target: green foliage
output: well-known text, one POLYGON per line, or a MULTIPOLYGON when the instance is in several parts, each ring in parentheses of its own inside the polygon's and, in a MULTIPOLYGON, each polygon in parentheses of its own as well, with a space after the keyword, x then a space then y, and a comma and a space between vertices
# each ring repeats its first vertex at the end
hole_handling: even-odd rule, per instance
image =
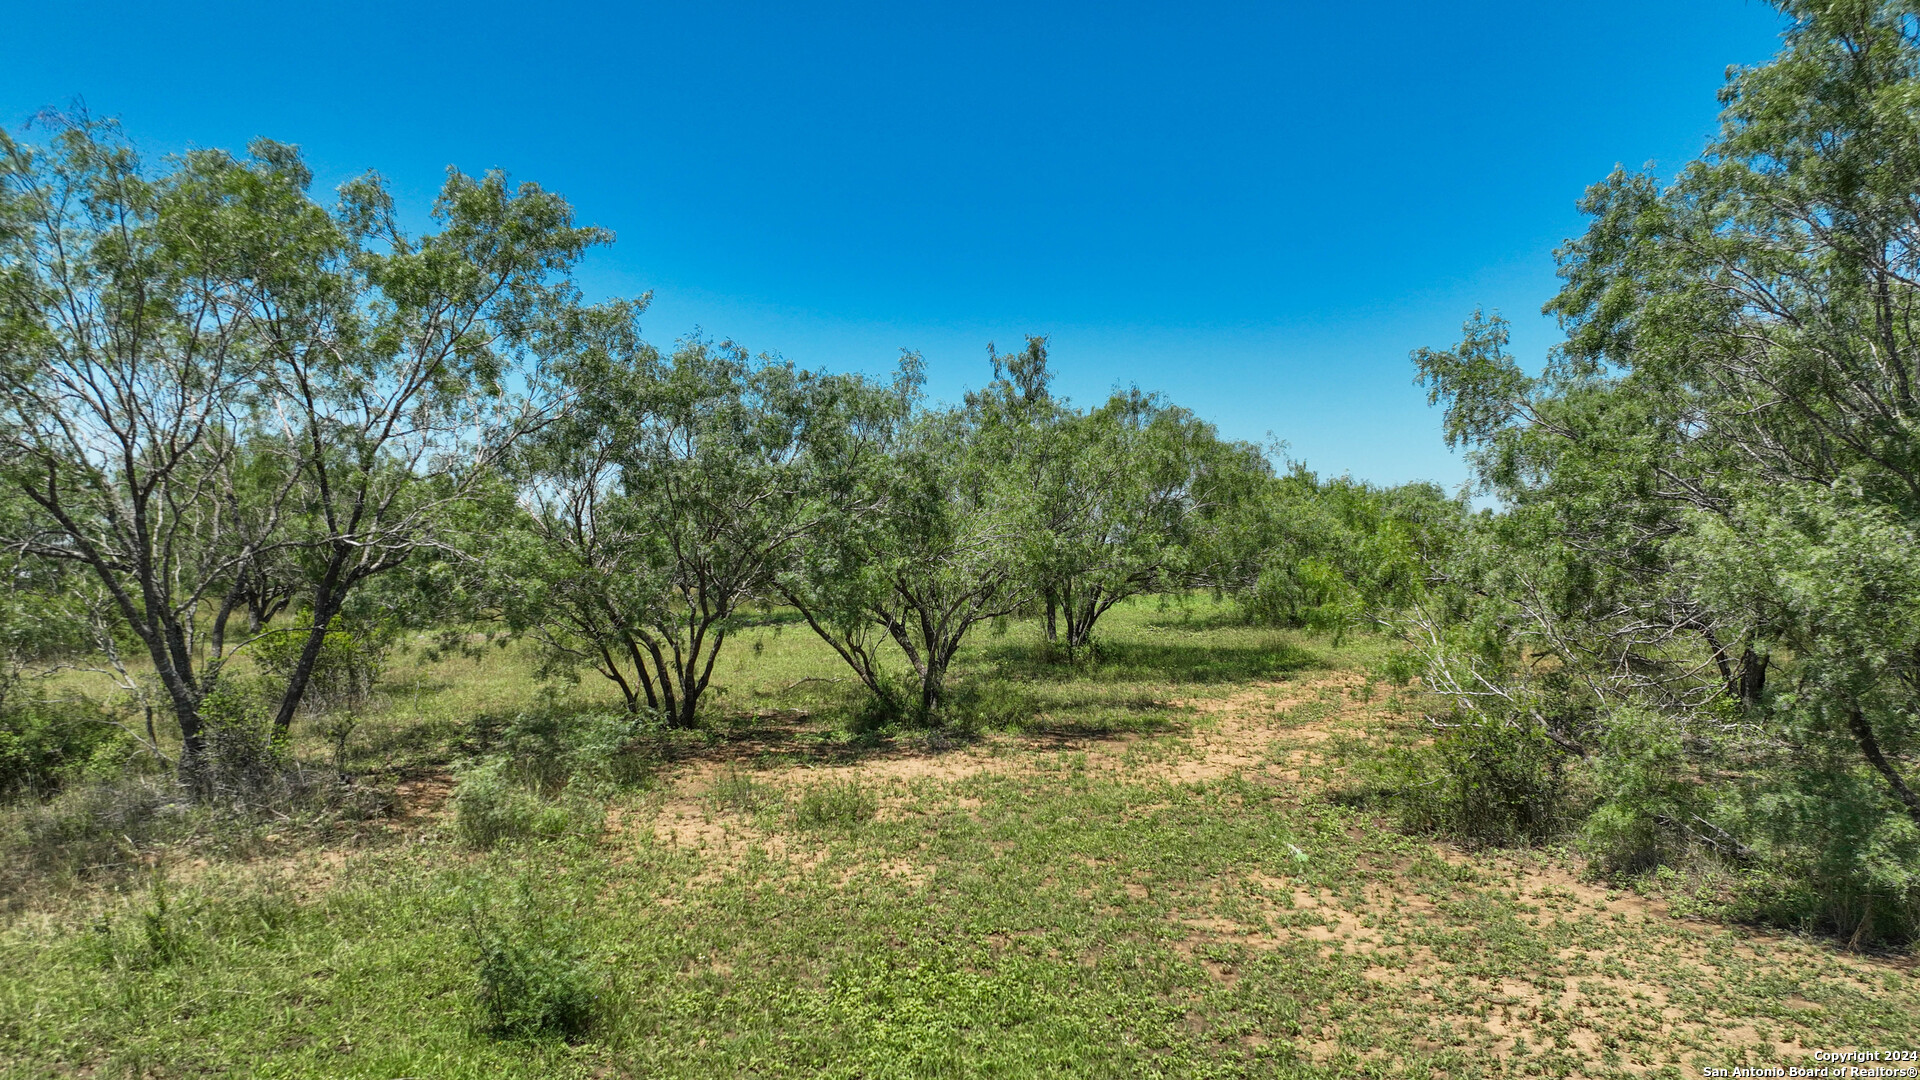
MULTIPOLYGON (((587 248, 610 238, 603 230, 575 226, 565 200, 496 172, 477 177, 451 172, 431 210, 437 232, 406 234, 384 181, 370 173, 341 187, 331 208, 311 195, 312 174, 295 147, 260 138, 242 154, 198 148, 149 167, 114 124, 84 115, 43 115, 34 141, 0 132, 0 435, 0 480, 34 512, 0 514, 6 547, 35 563, 71 566, 97 596, 87 611, 102 640, 139 651, 180 734, 182 774, 198 771, 206 740, 199 713, 237 650, 297 599, 312 612, 297 649, 309 659, 329 649, 328 628, 377 580, 419 552, 447 546, 446 513, 482 488, 513 441, 543 420, 544 362, 574 348, 589 314, 565 279, 587 248)), ((309 690, 307 662, 286 663, 270 722, 284 736, 309 690)))
POLYGON ((1029 337, 1025 351, 1012 356, 993 355, 996 380, 968 398, 968 411, 977 421, 972 435, 985 448, 986 482, 996 485, 1014 523, 1013 548, 1046 617, 1046 634, 1071 658, 1091 644, 1098 620, 1127 597, 1157 589, 1179 589, 1213 578, 1213 560, 1225 547, 1221 536, 1231 530, 1238 502, 1252 496, 1272 469, 1256 446, 1222 440, 1214 427, 1157 395, 1134 390, 1114 394, 1101 406, 1084 412, 1051 395, 1046 338, 1029 337))
MULTIPOLYGON (((310 706, 323 709, 362 705, 371 693, 395 641, 393 628, 376 624, 347 627, 337 623, 324 634, 311 671, 307 693, 310 706)), ((252 646, 254 658, 259 668, 283 683, 290 678, 308 642, 304 624, 311 622, 311 613, 302 613, 294 618, 295 626, 267 634, 252 646)))
POLYGON ((1920 937, 1920 824, 1888 806, 1883 777, 1857 761, 1853 740, 1831 735, 1815 740, 1748 784, 1741 830, 1758 841, 1767 856, 1736 901, 1734 915, 1778 922, 1810 931, 1833 933, 1857 943, 1903 946, 1920 937))
POLYGON ((507 904, 475 909, 471 916, 470 941, 475 954, 476 1002, 482 1030, 496 1037, 514 1039, 577 1039, 591 1030, 598 1001, 597 982, 585 959, 579 932, 568 916, 540 902, 523 881, 518 895, 507 904))
POLYGON ((29 698, 17 686, 0 697, 0 802, 22 796, 48 796, 89 767, 98 757, 126 749, 124 734, 99 707, 86 700, 59 701, 29 698))
POLYGON ((165 878, 155 874, 150 891, 148 907, 139 913, 139 925, 147 959, 155 965, 167 965, 182 957, 187 950, 189 942, 187 934, 170 908, 168 887, 165 878))
POLYGON ((654 760, 643 742, 649 731, 643 720, 623 712, 608 712, 567 706, 548 693, 512 717, 485 741, 489 752, 460 771, 452 799, 455 832, 466 844, 480 849, 519 839, 553 839, 597 833, 604 820, 603 800, 618 792, 644 786, 652 780, 654 760))
POLYGON ((1298 464, 1287 475, 1270 480, 1243 514, 1243 530, 1234 542, 1243 549, 1239 569, 1229 569, 1246 618, 1254 624, 1308 629, 1331 636, 1337 645, 1349 632, 1371 621, 1384 621, 1425 594, 1427 577, 1450 557, 1464 525, 1465 504, 1447 498, 1430 483, 1382 489, 1343 477, 1325 482, 1298 464))
POLYGON ((269 676, 227 678, 201 705, 203 749, 192 770, 183 778, 192 794, 241 810, 283 809, 292 804, 322 798, 344 778, 311 768, 293 757, 290 734, 280 731, 272 721, 281 683, 269 676))
POLYGON ((1332 565, 1318 558, 1307 558, 1287 568, 1273 568, 1263 572, 1243 602, 1247 616, 1257 624, 1302 628, 1328 634, 1337 648, 1360 620, 1363 610, 1360 593, 1332 565))
POLYGON ((511 759, 497 755, 469 767, 460 773, 452 797, 455 833, 469 846, 484 849, 513 840, 530 839, 552 840, 599 829, 600 817, 596 810, 577 797, 563 802, 550 801, 516 777, 511 759))
POLYGON ((1712 792, 1698 784, 1684 748, 1684 732, 1675 718, 1654 710, 1624 709, 1610 716, 1590 769, 1595 807, 1580 829, 1583 842, 1607 870, 1630 874, 1680 862, 1685 854, 1701 847, 1700 836, 1736 855, 1740 848, 1727 842, 1731 835, 1710 820, 1712 792))
POLYGON ((950 669, 973 627, 1005 618, 1025 604, 1032 591, 1013 549, 1020 536, 1017 513, 999 471, 1003 463, 993 442, 982 436, 984 420, 976 408, 930 411, 916 408, 921 378, 917 358, 907 359, 890 398, 897 408, 870 443, 861 468, 849 472, 850 489, 835 500, 842 510, 823 518, 820 532, 798 547, 793 565, 776 579, 781 591, 882 704, 876 713, 900 716, 924 724, 942 724, 950 669), (912 673, 915 691, 901 700, 889 645, 912 673))
POLYGON ((854 827, 871 820, 878 811, 878 798, 855 781, 837 781, 811 785, 804 789, 794 807, 793 816, 796 826, 805 829, 841 829, 854 827))
POLYGON ((1430 746, 1402 753, 1397 772, 1397 799, 1403 824, 1412 830, 1442 833, 1470 845, 1513 845, 1545 842, 1564 834, 1574 810, 1567 783, 1566 754, 1533 726, 1524 722, 1471 715, 1441 729, 1430 746))
MULTIPOLYGON (((940 725, 944 730, 955 733, 1016 729, 1029 724, 1044 707, 1030 687, 1020 682, 1002 679, 974 679, 960 683, 941 703, 940 725)), ((1084 670, 1097 664, 1108 650, 1096 643, 1081 653, 1076 662, 1084 670)), ((1052 646, 1043 641, 1034 651, 1044 657, 1052 646)), ((1049 667, 1058 661, 1045 659, 1049 667)))
POLYGON ((689 339, 664 358, 637 337, 637 304, 595 332, 581 353, 558 367, 577 408, 528 444, 520 462, 526 511, 518 528, 493 544, 501 574, 494 588, 511 626, 540 640, 551 674, 593 669, 618 688, 630 712, 662 716, 671 727, 692 727, 725 640, 744 625, 753 603, 770 595, 802 542, 821 531, 840 510, 867 446, 854 429, 886 424, 897 397, 861 378, 804 371, 770 356, 753 357, 738 345, 689 339))
POLYGON ((1797 900, 1758 905, 1851 936, 1912 934, 1912 836, 1920 819, 1920 537, 1920 430, 1911 359, 1920 343, 1910 319, 1920 272, 1920 164, 1913 137, 1920 35, 1910 4, 1780 4, 1790 18, 1782 52, 1769 64, 1729 72, 1719 139, 1671 182, 1619 170, 1587 191, 1588 230, 1558 253, 1564 286, 1549 306, 1569 338, 1534 377, 1509 355, 1505 321, 1475 312, 1456 347, 1413 354, 1452 444, 1469 447, 1482 488, 1502 499, 1502 513, 1481 516, 1402 629, 1428 655, 1428 687, 1454 696, 1523 696, 1550 671, 1592 716, 1600 746, 1593 777, 1602 791, 1586 837, 1605 861, 1627 871, 1711 852, 1736 857, 1778 897, 1820 897, 1818 918, 1797 900))
POLYGON ((657 719, 563 703, 549 693, 543 693, 532 706, 515 713, 491 739, 490 745, 501 756, 515 781, 548 796, 565 790, 598 794, 645 785, 652 775, 652 759, 647 742, 660 729, 657 719))

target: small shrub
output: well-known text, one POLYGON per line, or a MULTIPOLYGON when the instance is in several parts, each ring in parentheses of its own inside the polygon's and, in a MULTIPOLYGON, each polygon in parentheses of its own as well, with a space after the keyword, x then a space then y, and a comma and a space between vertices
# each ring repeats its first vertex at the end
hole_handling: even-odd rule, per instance
MULTIPOLYGON (((377 623, 349 623, 337 618, 323 637, 302 704, 307 710, 318 712, 364 704, 369 699, 397 636, 391 628, 377 623)), ((295 619, 293 625, 267 634, 251 647, 260 668, 284 687, 308 642, 308 631, 302 619, 295 619)))
POLYGON ((121 734, 94 705, 87 701, 59 702, 27 697, 17 685, 5 688, 0 700, 0 800, 29 796, 49 796, 88 764, 102 748, 118 741, 121 734))
POLYGON ((853 781, 816 784, 803 792, 794 810, 794 819, 798 827, 816 829, 853 827, 872 819, 878 812, 878 799, 853 781))
POLYGON ((1502 845, 1546 841, 1562 831, 1571 817, 1564 753, 1531 724, 1475 716, 1443 731, 1430 747, 1405 754, 1400 760, 1398 800, 1403 824, 1410 829, 1443 833, 1470 844, 1502 845))
POLYGON ((647 751, 648 739, 660 726, 655 718, 618 712, 584 711, 548 698, 503 720, 488 717, 476 720, 480 746, 492 751, 506 763, 504 767, 514 780, 550 798, 564 790, 602 791, 642 786, 652 778, 655 761, 647 751))
POLYGON ((476 848, 488 848, 505 841, 529 838, 555 839, 587 830, 592 825, 590 808, 576 801, 573 805, 549 802, 512 778, 509 760, 495 756, 461 773, 452 796, 455 829, 463 841, 476 848))
POLYGON ((184 954, 187 942, 186 934, 170 911, 168 889, 164 878, 156 874, 150 893, 149 906, 140 913, 140 926, 147 960, 156 967, 173 963, 184 954))
POLYGON ((649 786, 655 777, 657 758, 650 749, 649 738, 659 730, 658 718, 638 717, 622 712, 590 712, 576 715, 565 756, 568 788, 581 793, 642 788, 649 786))
POLYGON ((646 784, 653 777, 655 761, 645 740, 653 725, 650 718, 569 708, 549 698, 497 725, 488 724, 485 743, 496 752, 462 772, 453 797, 456 829, 464 840, 477 847, 488 847, 505 840, 530 837, 553 838, 597 829, 600 802, 613 792, 646 784))
POLYGON ((523 886, 522 894, 503 918, 494 913, 475 912, 471 935, 476 956, 477 1004, 483 1030, 497 1037, 526 1039, 549 1038, 573 1039, 585 1034, 592 1026, 597 997, 592 973, 586 962, 578 929, 567 919, 537 903, 523 886))
POLYGON ((935 726, 958 732, 1005 729, 1025 726, 1041 709, 1029 689, 1017 682, 1002 680, 980 680, 965 683, 950 692, 935 719, 935 726))
POLYGON ((1402 648, 1387 654, 1374 668, 1372 673, 1383 679, 1393 686, 1403 688, 1409 686, 1414 678, 1422 674, 1422 659, 1414 650, 1402 648))
POLYGON ((542 807, 541 800, 508 778, 508 760, 495 756, 464 772, 458 778, 451 798, 456 831, 469 845, 479 848, 490 847, 504 840, 521 837, 529 834, 542 807))
POLYGON ((271 718, 278 703, 279 689, 270 678, 227 677, 203 703, 201 713, 206 751, 197 768, 186 779, 197 798, 243 811, 279 810, 325 798, 325 790, 339 779, 324 770, 311 770, 294 759, 288 739, 274 731, 271 718))
POLYGON ((1700 834, 1726 849, 1731 839, 1703 816, 1702 789, 1691 781, 1679 727, 1671 718, 1651 711, 1624 708, 1614 713, 1605 729, 1591 770, 1598 804, 1581 828, 1583 844, 1608 872, 1637 873, 1674 862, 1699 844, 1692 838, 1700 834))
POLYGON ((883 679, 881 692, 876 692, 861 684, 856 684, 848 707, 850 731, 856 735, 873 736, 911 722, 916 711, 919 689, 904 679, 889 674, 883 679))

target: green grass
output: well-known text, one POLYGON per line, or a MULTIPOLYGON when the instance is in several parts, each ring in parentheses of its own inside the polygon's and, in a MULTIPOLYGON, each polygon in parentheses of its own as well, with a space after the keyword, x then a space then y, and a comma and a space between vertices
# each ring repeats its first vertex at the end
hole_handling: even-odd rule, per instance
MULTIPOLYGON (((1362 670, 1384 646, 1364 640, 1335 653, 1318 641, 1210 621, 1210 611, 1137 604, 1112 616, 1107 650, 1076 667, 1043 665, 1028 625, 979 638, 959 676, 1006 716, 969 739, 934 746, 916 732, 856 732, 843 686, 820 647, 789 626, 754 629, 722 663, 727 689, 711 728, 667 747, 657 784, 612 797, 604 832, 470 849, 440 812, 414 814, 347 842, 295 837, 248 859, 159 853, 165 874, 43 897, 0 929, 0 1075, 437 1077, 746 1076, 1698 1076, 1700 1066, 1810 1064, 1814 1049, 1913 1047, 1920 1035, 1920 993, 1905 961, 1848 956, 1831 942, 1776 937, 1676 918, 1657 905, 1580 880, 1563 853, 1458 853, 1394 831, 1365 807, 1331 800, 1329 783, 1377 741, 1410 729, 1362 670), (476 926, 506 926, 525 907, 592 994, 592 1026, 571 1040, 490 1031, 482 1009, 476 926)), ((397 672, 351 748, 360 765, 425 775, 454 760, 480 717, 506 715, 537 700, 521 654, 511 651, 397 672)))

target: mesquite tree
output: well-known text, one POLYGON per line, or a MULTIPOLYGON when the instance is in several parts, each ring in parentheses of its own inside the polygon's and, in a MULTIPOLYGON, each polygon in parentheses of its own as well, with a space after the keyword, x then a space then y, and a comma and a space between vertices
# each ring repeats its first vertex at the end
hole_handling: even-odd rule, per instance
POLYGON ((890 396, 895 408, 861 430, 860 442, 881 452, 848 455, 850 484, 821 528, 800 547, 779 580, 783 594, 889 710, 937 723, 953 660, 969 632, 982 622, 1012 613, 1031 600, 1032 590, 1016 550, 1020 529, 997 441, 982 440, 977 408, 926 410, 917 407, 918 367, 906 368, 890 396), (911 690, 897 688, 884 644, 895 646, 911 673, 911 690))
POLYGON ((736 345, 688 340, 666 359, 644 344, 630 325, 606 328, 601 344, 567 365, 565 375, 577 408, 529 446, 523 495, 529 536, 505 581, 504 605, 510 621, 542 642, 549 669, 587 665, 618 686, 629 711, 655 713, 674 726, 691 726, 722 647, 753 601, 773 596, 773 578, 797 544, 832 514, 849 512, 845 479, 858 471, 844 456, 864 445, 852 434, 886 406, 884 397, 857 376, 820 375, 763 357, 757 361, 736 345))
POLYGON ((195 768, 205 747, 201 709, 234 654, 258 634, 229 635, 236 611, 256 628, 297 589, 301 624, 267 632, 299 634, 303 642, 269 723, 284 732, 299 707, 330 624, 355 589, 435 542, 434 522, 448 503, 460 501, 514 437, 540 421, 540 410, 506 393, 516 372, 567 346, 576 297, 565 276, 584 250, 607 234, 574 225, 566 202, 530 184, 512 188, 498 172, 475 178, 451 171, 432 212, 438 232, 409 236, 377 176, 347 183, 331 210, 310 195, 311 175, 294 147, 260 140, 242 158, 217 150, 194 151, 150 170, 110 123, 49 115, 50 138, 38 145, 0 133, 0 470, 39 510, 40 528, 5 539, 23 554, 85 566, 150 661, 180 730, 183 772, 195 768))
MULTIPOLYGON (((1521 701, 1578 752, 1629 745, 1614 717, 1673 725, 1692 754, 1724 753, 1728 768, 1702 768, 1705 790, 1724 790, 1731 774, 1749 788, 1724 797, 1726 827, 1791 854, 1831 905, 1827 918, 1852 933, 1920 932, 1920 591, 1920 400, 1914 388, 1920 296, 1920 29, 1909 3, 1787 3, 1786 48, 1771 64, 1730 74, 1719 139, 1672 183, 1619 171, 1587 192, 1588 230, 1561 251, 1562 292, 1550 303, 1569 339, 1538 377, 1523 372, 1505 352, 1505 325, 1476 316, 1459 347, 1415 354, 1436 401, 1446 402, 1448 438, 1474 446, 1481 479, 1512 508, 1484 531, 1478 565, 1456 568, 1475 625, 1499 629, 1507 654, 1555 657, 1535 684, 1558 680, 1565 711, 1535 707, 1543 697, 1454 644, 1454 687, 1463 702, 1521 701)), ((1641 815, 1667 829, 1714 817, 1667 808, 1641 815)), ((1601 817, 1618 820, 1629 811, 1610 802, 1601 817)))
POLYGON ((1184 588, 1211 578, 1211 561, 1223 544, 1218 532, 1234 520, 1235 503, 1252 496, 1271 469, 1257 447, 1221 440, 1215 428, 1157 395, 1133 389, 1113 394, 1105 404, 1084 413, 1052 394, 1047 339, 1035 336, 1019 354, 990 353, 997 378, 967 399, 985 459, 1001 463, 992 475, 1005 487, 998 497, 1016 521, 1016 547, 1024 570, 1044 607, 1047 640, 1062 641, 1070 652, 1089 645, 1098 619, 1125 599, 1159 588, 1184 588))

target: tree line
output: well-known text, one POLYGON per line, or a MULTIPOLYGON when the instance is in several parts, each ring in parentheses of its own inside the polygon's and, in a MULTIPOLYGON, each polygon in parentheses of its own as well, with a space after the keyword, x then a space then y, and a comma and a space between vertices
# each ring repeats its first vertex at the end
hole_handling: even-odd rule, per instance
POLYGON ((198 149, 151 168, 110 121, 48 113, 35 131, 0 138, 0 468, 6 481, 5 536, 20 597, 40 598, 12 613, 10 687, 32 657, 89 652, 138 706, 130 728, 159 757, 155 717, 177 730, 178 768, 189 780, 209 753, 210 725, 246 723, 282 740, 340 654, 393 627, 459 630, 480 623, 535 642, 546 674, 595 673, 616 688, 629 712, 691 727, 729 637, 771 604, 795 610, 890 717, 938 724, 956 651, 981 622, 1030 611, 1065 658, 1096 648, 1099 619, 1129 596, 1207 588, 1255 593, 1273 621, 1344 628, 1359 621, 1369 597, 1405 588, 1418 554, 1408 543, 1364 557, 1374 519, 1430 518, 1455 506, 1429 485, 1392 492, 1275 469, 1261 448, 1231 440, 1161 396, 1128 389, 1087 410, 1054 396, 1045 339, 990 357, 993 379, 954 405, 927 402, 921 358, 905 353, 889 379, 807 370, 731 343, 689 337, 663 352, 640 333, 648 296, 587 303, 570 276, 588 249, 612 240, 539 186, 449 172, 426 234, 409 233, 379 176, 356 178, 324 206, 295 147, 259 140, 242 155, 198 149), (231 664, 244 655, 250 699, 236 706, 231 664), (1298 508, 1322 501, 1332 509, 1311 524, 1298 508))

